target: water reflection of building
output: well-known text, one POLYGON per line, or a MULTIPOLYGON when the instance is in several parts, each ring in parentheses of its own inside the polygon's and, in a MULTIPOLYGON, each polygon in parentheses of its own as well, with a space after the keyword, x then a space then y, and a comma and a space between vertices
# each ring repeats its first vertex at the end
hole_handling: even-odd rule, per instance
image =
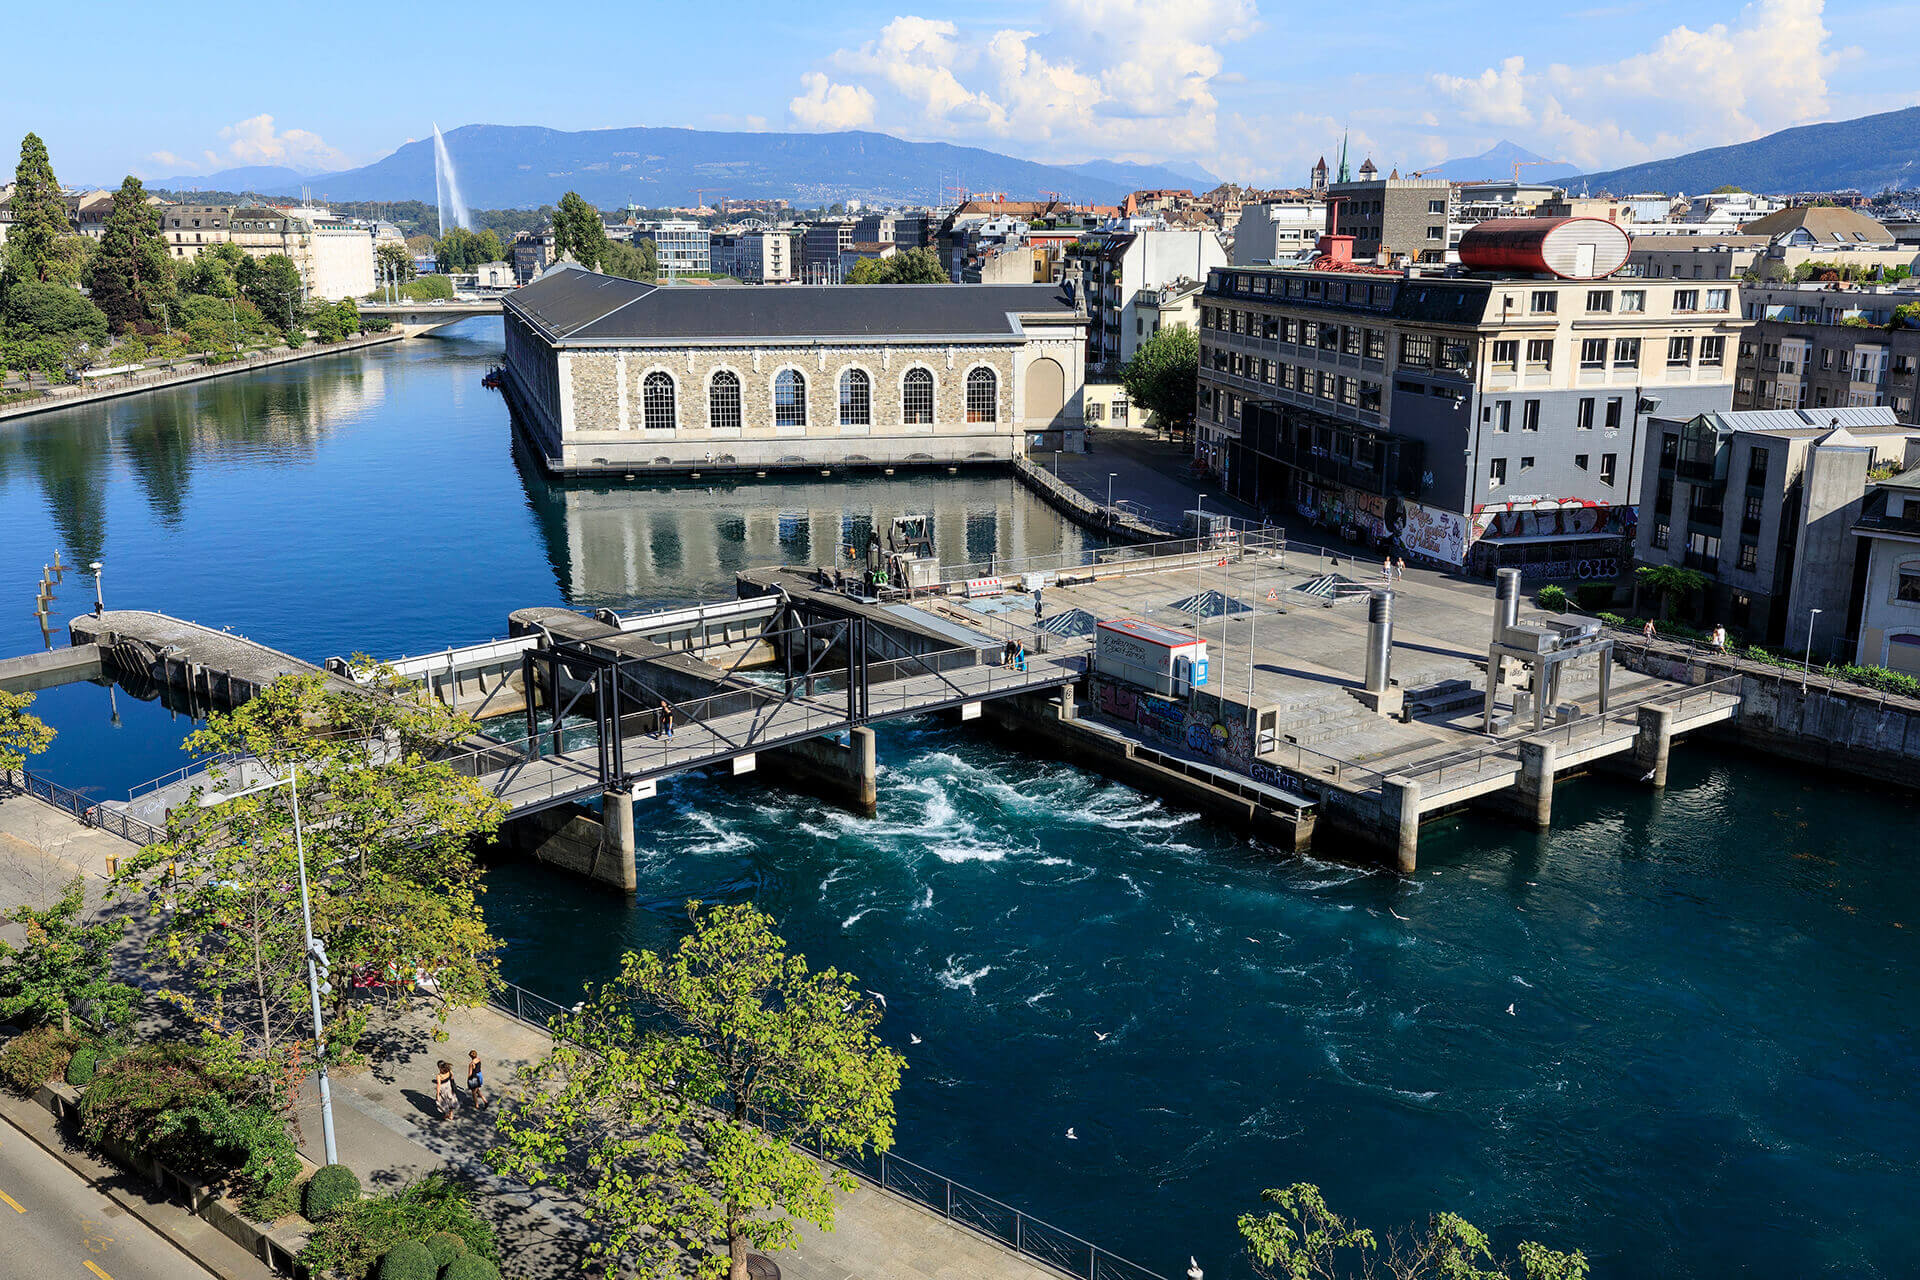
POLYGON ((777 564, 821 565, 844 558, 847 545, 864 549, 869 528, 884 531, 897 516, 928 516, 938 557, 944 566, 1043 555, 1083 546, 1084 535, 1007 477, 929 476, 717 486, 626 486, 552 482, 522 450, 515 450, 521 475, 536 513, 563 598, 577 605, 616 605, 733 594, 733 576, 742 569, 777 564))

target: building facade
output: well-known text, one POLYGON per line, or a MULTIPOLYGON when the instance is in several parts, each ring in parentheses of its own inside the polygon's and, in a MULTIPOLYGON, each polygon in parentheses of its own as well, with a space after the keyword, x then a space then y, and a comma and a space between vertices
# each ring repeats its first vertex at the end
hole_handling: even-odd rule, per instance
POLYGON ((1445 179, 1388 179, 1335 183, 1328 189, 1329 229, 1335 234, 1354 237, 1353 254, 1358 259, 1371 259, 1385 249, 1391 256, 1419 263, 1441 263, 1447 250, 1452 187, 1445 179))
POLYGON ((1318 200, 1282 200, 1246 204, 1241 207, 1232 245, 1232 266, 1292 264, 1302 255, 1312 251, 1325 230, 1327 206, 1318 200))
POLYGON ((659 269, 662 274, 706 274, 711 272, 711 236, 706 227, 691 220, 659 220, 638 222, 634 229, 634 236, 652 240, 656 247, 659 269))
POLYGON ((1749 409, 1889 406, 1902 421, 1912 421, 1920 398, 1920 328, 1910 327, 1898 308, 1920 305, 1920 289, 1895 286, 1853 287, 1841 284, 1746 285, 1741 292, 1748 325, 1739 345, 1734 408, 1749 409))
POLYGON ((507 369, 518 422, 550 468, 561 473, 625 473, 1006 463, 1034 449, 1081 447, 1084 319, 1056 286, 800 286, 772 291, 666 289, 570 269, 551 273, 504 299, 507 369))
POLYGON ((1157 299, 1160 290, 1179 281, 1204 282, 1210 271, 1227 265, 1227 256, 1218 235, 1210 231, 1173 231, 1152 229, 1114 235, 1088 253, 1078 255, 1083 267, 1082 288, 1088 312, 1087 366, 1105 373, 1115 373, 1131 357, 1145 334, 1139 308, 1142 298, 1157 299))
POLYGON ((738 232, 710 232, 710 269, 752 283, 782 283, 794 279, 792 239, 786 232, 773 229, 752 229, 738 232))
POLYGON ((1638 470, 1648 413, 1701 413, 1728 407, 1740 321, 1732 292, 1626 286, 1621 280, 1387 270, 1330 257, 1306 269, 1239 268, 1213 271, 1201 301, 1201 362, 1195 457, 1233 493, 1285 521, 1302 518, 1429 559, 1485 572, 1511 565, 1532 576, 1612 577, 1625 570, 1641 496, 1638 470))
POLYGON ((1878 666, 1920 677, 1920 448, 1913 448, 1903 460, 1908 469, 1875 485, 1864 500, 1861 517, 1852 532, 1861 540, 1866 568, 1862 584, 1860 617, 1853 661, 1861 665, 1878 666))

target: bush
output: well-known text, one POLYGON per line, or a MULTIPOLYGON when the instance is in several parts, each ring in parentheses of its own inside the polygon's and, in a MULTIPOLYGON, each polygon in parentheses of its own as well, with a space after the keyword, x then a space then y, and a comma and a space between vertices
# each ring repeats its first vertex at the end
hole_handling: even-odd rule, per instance
POLYGON ((446 1266, 440 1274, 439 1280, 501 1280, 501 1274, 497 1266, 487 1260, 469 1255, 465 1255, 456 1258, 446 1266))
POLYGON ((380 1259, 378 1270, 378 1280, 437 1280, 438 1268, 432 1254, 424 1243, 416 1240, 403 1240, 386 1251, 380 1259))
POLYGON ((1602 611, 1597 616, 1601 622, 1610 627, 1624 627, 1629 625, 1629 620, 1619 614, 1602 611))
POLYGON ((15 1038, 0 1052, 0 1078, 22 1093, 30 1093, 39 1086, 63 1075, 80 1043, 79 1039, 51 1024, 43 1024, 15 1038))
POLYGON ((1579 584, 1575 589, 1574 595, 1582 612, 1592 613, 1610 607, 1614 600, 1615 590, 1612 583, 1590 583, 1579 584))
POLYGON ((1540 607, 1551 611, 1565 613, 1568 602, 1567 592, 1561 586, 1549 585, 1539 589, 1536 598, 1540 607))
POLYGON ((381 1256, 402 1241, 420 1241, 440 1231, 458 1236, 472 1254, 497 1263, 499 1255, 492 1227, 475 1213, 464 1188, 437 1173, 396 1193, 360 1200, 317 1225, 297 1260, 313 1274, 333 1273, 356 1277, 367 1276, 381 1256))
POLYGON ((440 1267, 444 1268, 456 1259, 468 1256, 468 1249, 465 1241, 453 1233, 442 1231, 432 1233, 426 1238, 425 1243, 440 1267))
POLYGON ((92 1045, 82 1045, 74 1051, 65 1070, 64 1077, 68 1085, 78 1088, 88 1085, 94 1077, 98 1052, 92 1045))
POLYGON ((330 1164, 318 1169, 305 1185, 303 1197, 303 1213, 311 1221, 317 1223, 329 1219, 361 1199, 362 1189, 358 1178, 349 1167, 338 1164, 330 1164))
POLYGON ((91 1144, 116 1141, 137 1152, 149 1152, 159 1119, 164 1113, 183 1111, 226 1092, 234 1081, 209 1065, 196 1048, 176 1043, 139 1045, 98 1070, 79 1108, 82 1133, 91 1144))

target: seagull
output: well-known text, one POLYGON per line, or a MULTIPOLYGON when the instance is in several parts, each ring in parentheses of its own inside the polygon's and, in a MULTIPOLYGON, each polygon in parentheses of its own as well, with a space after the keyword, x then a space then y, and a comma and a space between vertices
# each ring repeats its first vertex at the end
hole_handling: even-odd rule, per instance
POLYGON ((1247 941, 1256 945, 1259 945, 1258 940, 1251 936, 1247 936, 1246 939, 1247 941))
POLYGON ((1640 781, 1644 783, 1649 783, 1654 780, 1656 771, 1651 769, 1641 777, 1640 781))
POLYGON ((910 1033, 910 1044, 914 1045, 918 1045, 922 1043, 922 1038, 915 1034, 910 1033))
POLYGON ((1065 1135, 1066 1139, 1071 1140, 1077 1140, 1077 1135, 1073 1127, 1070 1127, 1066 1130, 1065 1135))
POLYGON ((842 1005, 842 1012, 844 1013, 850 1011, 857 1002, 850 1000, 842 1005))
POLYGON ((1515 1016, 1515 1004, 1510 1003, 1506 1011, 1509 1016, 1515 1016))
POLYGON ((1110 1033, 1106 1033, 1095 1031, 1093 1033, 1097 1041, 1105 1042, 1108 1038, 1110 1033))
POLYGON ((868 989, 865 993, 875 998, 883 1009, 886 1009, 887 1005, 886 997, 881 993, 868 989))
POLYGON ((1401 921, 1410 922, 1410 918, 1402 915, 1389 906, 1389 913, 1401 921))

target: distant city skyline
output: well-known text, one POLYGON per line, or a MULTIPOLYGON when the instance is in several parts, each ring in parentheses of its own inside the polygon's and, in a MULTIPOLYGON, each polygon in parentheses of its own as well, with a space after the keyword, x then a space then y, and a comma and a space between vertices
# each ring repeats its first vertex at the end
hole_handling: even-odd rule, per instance
POLYGON ((391 38, 308 11, 260 11, 226 29, 153 22, 150 10, 114 2, 87 31, 114 33, 98 43, 43 7, 14 16, 14 48, 62 48, 68 57, 16 58, 0 90, 0 116, 12 134, 39 131, 67 181, 198 175, 254 164, 327 172, 368 163, 431 131, 470 123, 533 124, 566 130, 648 125, 762 131, 868 129, 918 141, 949 141, 1054 164, 1098 159, 1203 166, 1227 179, 1291 186, 1347 132, 1354 160, 1409 170, 1480 152, 1503 138, 1587 172, 1749 139, 1790 126, 1896 109, 1920 100, 1898 43, 1880 39, 1906 12, 1883 0, 1625 1, 1577 11, 1501 10, 1459 0, 1377 6, 1362 13, 1246 0, 1063 0, 1043 10, 991 0, 945 14, 872 3, 841 4, 826 12, 744 2, 727 10, 611 8, 550 19, 482 0, 432 31, 395 29, 391 38))

